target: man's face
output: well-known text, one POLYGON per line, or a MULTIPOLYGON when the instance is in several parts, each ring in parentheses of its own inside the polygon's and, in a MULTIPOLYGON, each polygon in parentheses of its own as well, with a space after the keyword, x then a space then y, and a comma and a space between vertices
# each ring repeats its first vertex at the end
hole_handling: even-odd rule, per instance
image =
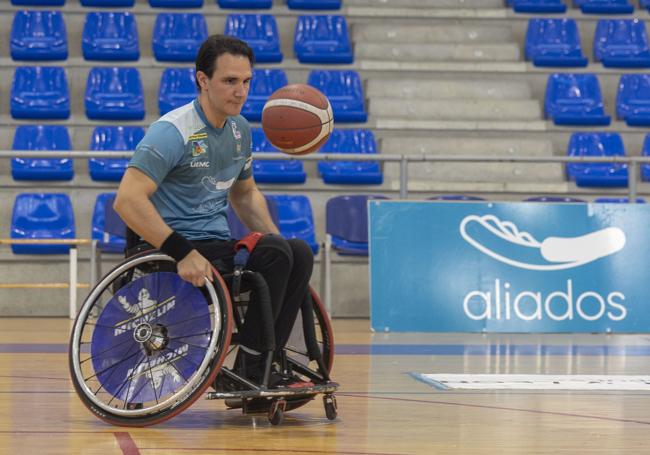
POLYGON ((196 74, 202 89, 202 93, 207 97, 208 106, 202 106, 212 111, 207 115, 218 122, 217 126, 221 126, 226 117, 239 114, 247 97, 252 76, 252 69, 248 57, 226 53, 221 55, 217 58, 215 71, 210 79, 201 70, 196 74))

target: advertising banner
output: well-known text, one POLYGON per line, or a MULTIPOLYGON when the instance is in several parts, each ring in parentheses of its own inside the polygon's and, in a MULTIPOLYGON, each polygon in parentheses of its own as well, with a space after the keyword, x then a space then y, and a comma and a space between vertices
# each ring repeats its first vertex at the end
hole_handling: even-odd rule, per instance
POLYGON ((578 204, 403 201, 377 201, 369 204, 371 320, 373 329, 379 331, 530 332, 650 332, 650 207, 645 204, 578 204))

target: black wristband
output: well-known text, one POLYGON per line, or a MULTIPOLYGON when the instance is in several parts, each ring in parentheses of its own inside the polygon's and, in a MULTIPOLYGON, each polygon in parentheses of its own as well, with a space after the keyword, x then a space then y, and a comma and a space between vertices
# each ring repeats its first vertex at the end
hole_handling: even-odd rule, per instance
POLYGON ((161 251, 179 262, 185 258, 194 248, 190 241, 174 230, 161 245, 160 250, 161 251))

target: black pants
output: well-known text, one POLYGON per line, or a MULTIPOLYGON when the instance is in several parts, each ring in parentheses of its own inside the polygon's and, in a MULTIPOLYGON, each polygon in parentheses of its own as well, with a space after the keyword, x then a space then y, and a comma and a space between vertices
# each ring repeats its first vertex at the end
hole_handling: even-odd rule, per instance
MULTIPOLYGON (((286 240, 279 235, 267 234, 260 239, 249 258, 246 268, 261 274, 268 284, 272 305, 276 343, 276 348, 284 347, 288 340, 296 318, 307 291, 313 267, 313 254, 306 242, 298 239, 286 240)), ((220 273, 229 273, 233 271, 234 245, 236 241, 208 241, 192 242, 198 251, 211 262, 220 273)), ((261 314, 259 307, 253 304, 248 306, 240 341, 243 346, 260 352, 262 351, 261 314)))

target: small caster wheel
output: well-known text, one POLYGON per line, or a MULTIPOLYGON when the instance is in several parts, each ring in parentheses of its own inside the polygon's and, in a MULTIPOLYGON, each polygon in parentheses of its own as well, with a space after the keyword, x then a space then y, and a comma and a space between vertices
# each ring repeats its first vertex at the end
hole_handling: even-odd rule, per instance
POLYGON ((328 420, 335 420, 337 417, 337 404, 335 396, 332 394, 326 394, 323 396, 323 400, 326 416, 328 420))
POLYGON ((286 409, 286 400, 282 399, 274 400, 269 408, 268 419, 271 424, 275 426, 279 425, 283 422, 285 409, 286 409))

